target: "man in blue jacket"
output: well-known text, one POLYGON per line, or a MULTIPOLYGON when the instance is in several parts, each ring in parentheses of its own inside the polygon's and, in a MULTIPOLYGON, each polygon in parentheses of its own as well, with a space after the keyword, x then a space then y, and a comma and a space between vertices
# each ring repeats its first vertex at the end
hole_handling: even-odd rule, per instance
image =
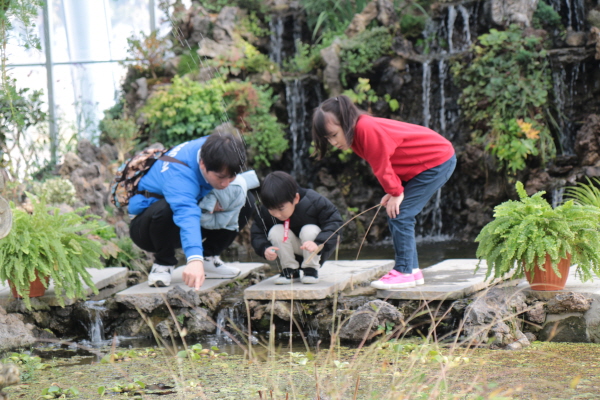
MULTIPOLYGON (((220 133, 183 143, 173 148, 166 155, 173 160, 157 160, 144 177, 139 182, 138 193, 130 199, 128 210, 131 217, 130 234, 132 239, 140 248, 154 253, 154 263, 148 278, 148 285, 162 287, 170 285, 172 272, 177 262, 175 255, 176 248, 182 248, 187 258, 187 264, 183 272, 183 280, 189 286, 199 290, 205 279, 205 274, 226 278, 238 276, 239 270, 224 264, 213 262, 209 254, 204 255, 204 248, 210 248, 207 244, 220 238, 207 235, 204 245, 200 226, 201 210, 197 203, 213 189, 224 189, 232 182, 245 164, 246 156, 242 141, 230 134, 220 133)), ((244 210, 240 215, 249 216, 244 210)), ((250 209, 251 205, 247 203, 245 209, 250 209)))

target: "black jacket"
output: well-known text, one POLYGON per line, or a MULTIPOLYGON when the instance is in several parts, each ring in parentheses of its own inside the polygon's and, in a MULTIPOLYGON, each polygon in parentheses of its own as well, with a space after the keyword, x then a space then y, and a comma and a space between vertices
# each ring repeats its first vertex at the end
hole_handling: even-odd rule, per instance
MULTIPOLYGON (((318 245, 325 244, 322 250, 319 254, 321 255, 320 264, 322 265, 329 257, 335 249, 341 230, 332 236, 335 231, 342 226, 343 222, 340 214, 336 207, 325 197, 310 189, 299 188, 300 199, 290 219, 290 229, 298 237, 302 227, 309 224, 313 224, 319 226, 321 230, 320 234, 316 237, 315 242, 318 245)), ((268 238, 268 234, 271 228, 276 224, 283 224, 283 222, 271 216, 265 206, 260 206, 259 216, 255 216, 251 231, 251 243, 257 255, 264 258, 265 250, 272 245, 268 238)))

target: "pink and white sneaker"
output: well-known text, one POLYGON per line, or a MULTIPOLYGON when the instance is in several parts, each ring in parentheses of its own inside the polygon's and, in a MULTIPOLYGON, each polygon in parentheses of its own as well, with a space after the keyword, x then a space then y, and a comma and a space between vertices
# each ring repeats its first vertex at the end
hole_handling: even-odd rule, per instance
POLYGON ((407 288, 416 286, 415 277, 412 273, 408 274, 402 273, 392 269, 389 273, 383 276, 383 277, 376 281, 371 282, 371 287, 382 290, 389 290, 407 288))
POLYGON ((413 269, 412 272, 415 282, 416 285, 423 285, 424 283, 424 277, 421 269, 413 269))

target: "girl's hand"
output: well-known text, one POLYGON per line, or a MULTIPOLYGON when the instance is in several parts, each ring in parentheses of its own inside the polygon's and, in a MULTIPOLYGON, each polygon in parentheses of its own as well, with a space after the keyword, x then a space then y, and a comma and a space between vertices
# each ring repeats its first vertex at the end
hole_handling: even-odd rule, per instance
POLYGON ((303 243, 303 244, 300 248, 300 249, 312 252, 316 251, 318 249, 318 245, 313 241, 307 241, 303 243))
MULTIPOLYGON (((387 202, 386 207, 386 211, 390 219, 391 218, 395 218, 400 212, 400 205, 402 202, 404 198, 404 194, 403 193, 399 196, 390 196, 387 202)), ((388 196, 390 195, 385 195, 388 196)))
POLYGON ((389 194, 387 194, 383 196, 380 203, 383 206, 387 206, 387 204, 392 195, 389 194))
POLYGON ((277 255, 276 251, 280 249, 278 248, 273 246, 266 248, 264 255, 267 260, 272 261, 276 259, 277 259, 277 255))

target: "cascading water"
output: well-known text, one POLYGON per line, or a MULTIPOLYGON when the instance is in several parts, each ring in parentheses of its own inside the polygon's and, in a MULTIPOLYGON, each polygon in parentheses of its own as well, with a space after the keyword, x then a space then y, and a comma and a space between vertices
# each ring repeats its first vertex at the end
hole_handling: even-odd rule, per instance
POLYGON ((551 194, 552 200, 552 207, 555 208, 562 204, 563 202, 563 198, 565 190, 565 187, 562 187, 558 188, 554 188, 551 194))
POLYGON ((423 83, 423 91, 422 95, 423 105, 423 125, 429 128, 430 112, 430 102, 431 76, 431 69, 429 60, 423 63, 423 73, 422 77, 423 83))
POLYGON ((90 342, 92 345, 101 344, 105 341, 103 318, 106 312, 106 309, 104 305, 105 299, 100 301, 86 301, 83 308, 88 314, 88 321, 85 325, 87 329, 90 342))
POLYGON ((281 66, 283 59, 283 39, 284 23, 282 16, 278 15, 273 15, 273 16, 269 23, 270 33, 270 49, 269 56, 271 61, 281 66))
POLYGON ((306 175, 306 168, 305 164, 307 157, 308 145, 306 137, 306 120, 308 116, 306 108, 306 95, 302 79, 297 78, 286 81, 286 100, 290 133, 292 140, 292 154, 293 160, 292 175, 297 179, 306 175))
POLYGON ((218 340, 224 340, 228 342, 232 341, 231 337, 223 332, 226 330, 231 334, 235 334, 245 331, 245 318, 239 309, 239 305, 235 305, 233 306, 225 307, 220 310, 217 315, 216 322, 217 327, 216 332, 216 336, 218 340))

